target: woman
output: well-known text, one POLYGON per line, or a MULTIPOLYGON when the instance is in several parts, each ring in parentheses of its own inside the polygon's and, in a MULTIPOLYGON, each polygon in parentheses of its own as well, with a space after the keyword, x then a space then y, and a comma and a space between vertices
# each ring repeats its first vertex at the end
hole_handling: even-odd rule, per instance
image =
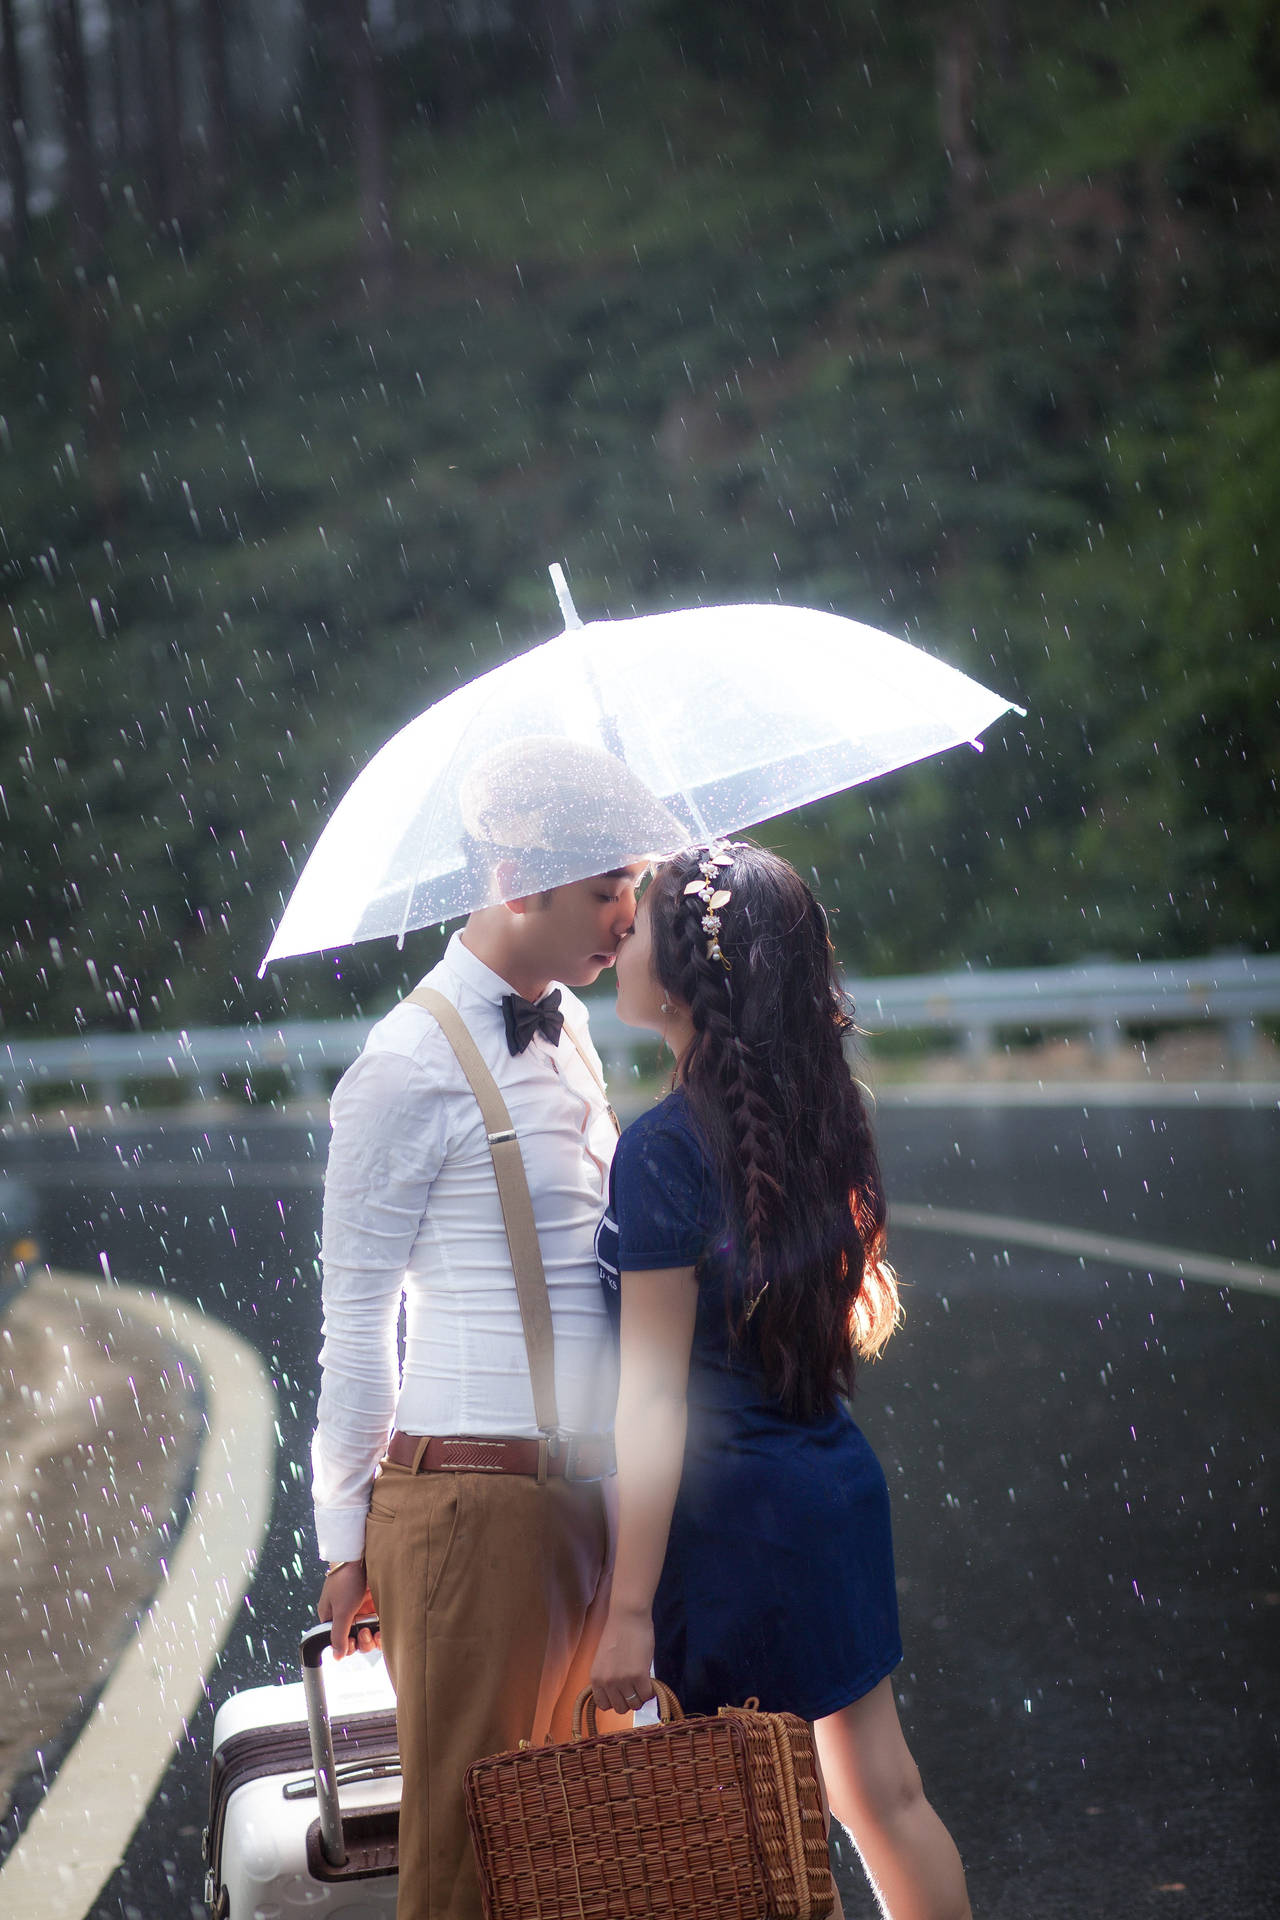
POLYGON ((924 1796, 900 1727, 888 1674, 900 1659, 887 1490, 880 1466, 846 1409, 856 1352, 876 1353, 897 1322, 897 1286, 883 1258, 885 1205, 867 1113, 842 1051, 852 1021, 837 981, 824 913, 791 866, 752 843, 686 850, 659 866, 617 960, 618 1010, 625 1023, 658 1031, 676 1056, 675 1090, 622 1135, 597 1245, 603 1287, 620 1324, 617 1547, 610 1609, 591 1677, 598 1704, 627 1712, 652 1695, 651 1665, 691 1712, 757 1697, 763 1709, 793 1711, 812 1721, 831 1809, 851 1831, 883 1909, 894 1920, 947 1920, 970 1913, 957 1849, 924 1796))

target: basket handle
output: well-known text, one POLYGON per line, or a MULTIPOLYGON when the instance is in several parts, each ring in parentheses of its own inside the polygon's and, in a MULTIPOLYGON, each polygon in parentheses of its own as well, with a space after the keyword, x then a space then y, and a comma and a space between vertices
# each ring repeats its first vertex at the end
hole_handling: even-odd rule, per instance
MULTIPOLYGON (((596 1704, 592 1688, 588 1686, 581 1691, 574 1705, 572 1725, 572 1736, 575 1741, 585 1736, 594 1738, 597 1733, 597 1721, 596 1704)), ((684 1720, 683 1710, 677 1697, 667 1685, 655 1677, 653 1683, 658 1702, 660 1721, 665 1724, 684 1720)))

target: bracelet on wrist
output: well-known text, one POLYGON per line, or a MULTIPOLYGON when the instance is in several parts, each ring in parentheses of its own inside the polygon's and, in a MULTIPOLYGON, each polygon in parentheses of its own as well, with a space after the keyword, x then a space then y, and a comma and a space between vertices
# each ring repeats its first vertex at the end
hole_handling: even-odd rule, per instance
POLYGON ((354 1559, 347 1559, 329 1562, 327 1568, 327 1573, 331 1575, 336 1572, 349 1565, 362 1563, 362 1556, 359 1562, 354 1559))

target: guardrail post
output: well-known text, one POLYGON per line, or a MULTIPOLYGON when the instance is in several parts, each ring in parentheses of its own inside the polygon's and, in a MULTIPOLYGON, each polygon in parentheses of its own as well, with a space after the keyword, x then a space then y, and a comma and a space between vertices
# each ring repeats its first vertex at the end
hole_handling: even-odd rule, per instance
POLYGON ((1228 1056, 1235 1061, 1245 1061, 1254 1050, 1256 1038, 1256 1023, 1247 1016, 1239 1016, 1224 1023, 1228 1056))
POLYGON ((1090 1044, 1096 1052, 1105 1056, 1113 1056, 1124 1042, 1125 1030, 1122 1022, 1116 1015, 1095 1021, 1089 1029, 1090 1044))

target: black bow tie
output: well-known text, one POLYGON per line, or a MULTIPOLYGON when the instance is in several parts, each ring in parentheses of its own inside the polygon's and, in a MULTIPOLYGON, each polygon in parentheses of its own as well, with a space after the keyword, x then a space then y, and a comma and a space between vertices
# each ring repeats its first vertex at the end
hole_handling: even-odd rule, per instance
POLYGON ((560 1010, 561 994, 559 989, 553 989, 540 1000, 533 1002, 515 993, 503 996, 502 1005, 508 1048, 513 1056, 523 1052, 536 1032, 540 1031, 553 1046, 557 1046, 565 1018, 560 1010))

